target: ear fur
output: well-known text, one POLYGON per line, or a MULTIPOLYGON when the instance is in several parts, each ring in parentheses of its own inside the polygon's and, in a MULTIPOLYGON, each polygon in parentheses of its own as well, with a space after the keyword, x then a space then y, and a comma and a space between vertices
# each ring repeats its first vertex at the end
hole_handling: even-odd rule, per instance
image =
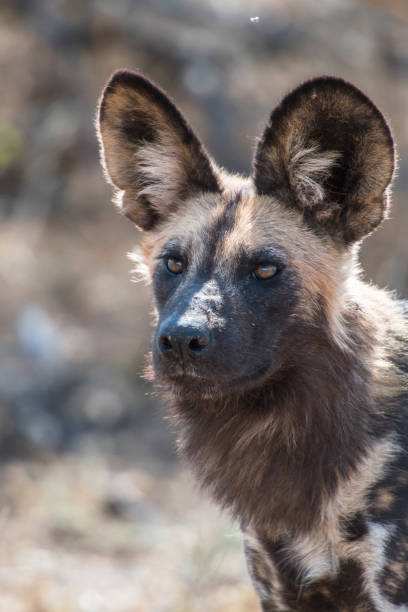
POLYGON ((388 187, 392 179, 394 168, 394 147, 390 130, 382 114, 370 100, 354 86, 340 79, 332 77, 320 77, 305 83, 286 96, 281 103, 273 112, 257 147, 254 158, 254 182, 258 193, 276 195, 289 207, 295 208, 302 212, 306 222, 317 231, 328 233, 336 240, 347 245, 361 239, 375 229, 386 216, 388 205, 388 187))
POLYGON ((220 190, 215 169, 200 142, 179 111, 163 92, 140 74, 129 71, 118 71, 113 75, 103 91, 99 105, 97 127, 101 148, 101 160, 110 183, 119 190, 117 202, 122 212, 144 230, 149 230, 156 226, 160 219, 187 197, 197 191, 216 192, 220 190))

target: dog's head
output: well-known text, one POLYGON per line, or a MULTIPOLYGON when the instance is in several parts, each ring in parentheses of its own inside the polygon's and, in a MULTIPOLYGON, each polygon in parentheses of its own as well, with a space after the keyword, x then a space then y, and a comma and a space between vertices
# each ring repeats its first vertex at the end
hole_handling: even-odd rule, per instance
POLYGON ((98 119, 102 161, 108 179, 116 189, 116 201, 122 212, 146 234, 139 258, 153 286, 158 318, 153 347, 154 374, 186 393, 205 395, 252 387, 273 376, 299 353, 307 351, 308 331, 319 326, 339 345, 347 350, 347 336, 343 321, 345 286, 351 275, 353 246, 373 231, 388 214, 388 190, 394 170, 394 149, 390 131, 381 113, 361 91, 340 79, 326 77, 310 80, 289 94, 273 112, 256 148, 252 176, 248 179, 229 175, 214 164, 183 116, 163 92, 139 74, 123 71, 114 74, 102 94, 98 119))

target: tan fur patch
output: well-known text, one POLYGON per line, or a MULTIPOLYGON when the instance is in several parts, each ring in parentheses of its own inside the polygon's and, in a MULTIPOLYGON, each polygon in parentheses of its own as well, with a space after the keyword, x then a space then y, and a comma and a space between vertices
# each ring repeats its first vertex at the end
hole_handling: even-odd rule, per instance
POLYGON ((135 156, 135 163, 137 163, 141 172, 145 178, 145 182, 141 184, 141 188, 139 192, 139 197, 147 197, 154 207, 160 211, 170 202, 174 205, 178 203, 178 198, 183 185, 187 179, 185 169, 182 163, 180 163, 180 149, 174 141, 167 135, 162 135, 160 139, 160 144, 147 144, 141 147, 135 156))
POLYGON ((375 503, 377 509, 382 510, 390 510, 392 506, 395 501, 395 495, 388 489, 383 488, 379 490, 376 496, 375 503))
POLYGON ((340 516, 345 518, 350 517, 359 511, 364 510, 366 503, 366 497, 370 487, 384 475, 387 464, 401 451, 391 437, 375 443, 367 452, 355 471, 345 480, 340 480, 336 495, 329 500, 323 511, 322 522, 328 526, 328 535, 330 540, 334 542, 339 541, 345 552, 353 550, 354 544, 350 543, 343 544, 343 537, 339 529, 338 521, 340 516))
POLYGON ((320 203, 325 199, 324 181, 328 178, 332 169, 340 155, 337 152, 331 151, 320 152, 318 144, 309 143, 309 147, 299 142, 291 153, 291 155, 288 165, 289 180, 294 190, 297 194, 303 206, 310 207, 320 203))

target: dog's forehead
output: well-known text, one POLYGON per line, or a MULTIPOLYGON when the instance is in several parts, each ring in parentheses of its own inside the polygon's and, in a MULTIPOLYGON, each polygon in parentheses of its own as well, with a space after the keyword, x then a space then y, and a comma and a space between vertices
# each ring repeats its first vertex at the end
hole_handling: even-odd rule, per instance
POLYGON ((305 244, 305 229, 299 215, 288 210, 276 199, 255 194, 244 194, 239 195, 235 203, 230 204, 232 210, 228 211, 228 204, 220 215, 220 219, 218 223, 220 242, 217 250, 219 255, 232 259, 237 253, 246 252, 250 253, 270 249, 284 252, 289 255, 296 255, 300 244, 305 244))
POLYGON ((221 195, 204 194, 192 199, 166 220, 155 236, 153 250, 158 252, 168 243, 176 243, 183 249, 197 255, 205 251, 213 257, 232 261, 238 253, 246 252, 250 253, 267 248, 273 248, 298 257, 306 245, 305 234, 310 232, 303 226, 299 215, 286 209, 279 201, 269 197, 260 196, 247 189, 227 191, 221 195))

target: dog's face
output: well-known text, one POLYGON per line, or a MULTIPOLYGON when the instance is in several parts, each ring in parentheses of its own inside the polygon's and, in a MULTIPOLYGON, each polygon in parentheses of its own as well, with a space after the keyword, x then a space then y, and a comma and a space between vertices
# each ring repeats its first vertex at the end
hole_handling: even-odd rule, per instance
MULTIPOLYGON (((193 202, 186 213, 181 228, 179 222, 167 224, 163 239, 154 245, 153 289, 159 317, 153 344, 153 361, 156 374, 171 380, 192 392, 218 393, 232 389, 256 385, 275 370, 283 357, 283 349, 291 327, 295 322, 302 291, 300 275, 296 268, 297 257, 291 253, 280 230, 282 223, 279 206, 275 205, 275 216, 271 210, 271 202, 242 191, 222 196, 203 195, 193 202)), ((301 231, 287 214, 289 225, 301 242, 301 231)))
POLYGON ((307 350, 307 330, 323 324, 336 343, 343 343, 341 312, 342 286, 350 276, 351 246, 376 228, 387 213, 387 189, 393 174, 393 146, 389 129, 379 111, 358 89, 338 79, 323 78, 308 82, 287 96, 273 113, 255 152, 253 177, 247 180, 227 175, 217 168, 177 109, 162 92, 138 74, 121 72, 115 74, 105 89, 99 110, 102 159, 109 178, 117 189, 120 209, 147 234, 140 256, 153 286, 158 319, 153 346, 153 363, 156 376, 171 383, 176 390, 195 395, 222 394, 258 385, 295 359, 298 352, 307 350))
MULTIPOLYGON (((183 392, 211 395, 256 386, 286 364, 294 350, 304 349, 306 328, 317 325, 322 316, 322 304, 328 307, 337 301, 342 279, 349 273, 349 256, 315 236, 302 222, 299 215, 285 209, 278 200, 256 194, 249 185, 237 184, 233 190, 226 188, 222 194, 203 194, 192 199, 181 216, 169 217, 155 234, 149 246, 149 263, 158 318, 153 345, 153 364, 156 375, 182 387, 183 392)), ((338 321, 332 320, 333 334, 340 333, 338 321)))

